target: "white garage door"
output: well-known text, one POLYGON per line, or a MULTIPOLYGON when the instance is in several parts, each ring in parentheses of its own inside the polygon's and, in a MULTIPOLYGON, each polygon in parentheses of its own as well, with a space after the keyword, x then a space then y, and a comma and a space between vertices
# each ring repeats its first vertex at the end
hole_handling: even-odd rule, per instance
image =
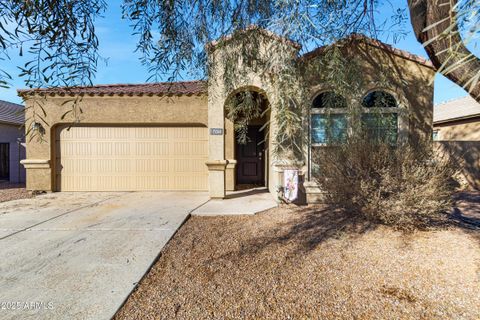
POLYGON ((56 183, 58 191, 134 191, 157 190, 180 190, 203 191, 207 190, 208 171, 205 163, 208 158, 208 141, 207 128, 201 127, 73 127, 68 130, 64 128, 57 130, 56 153, 56 183))

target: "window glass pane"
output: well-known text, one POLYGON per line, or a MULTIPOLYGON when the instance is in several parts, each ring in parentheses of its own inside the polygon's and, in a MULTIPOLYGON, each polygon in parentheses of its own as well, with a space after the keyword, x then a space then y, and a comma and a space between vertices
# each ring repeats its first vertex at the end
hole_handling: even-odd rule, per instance
POLYGON ((362 114, 362 126, 367 138, 392 144, 396 144, 398 136, 398 115, 395 113, 382 114, 372 113, 362 114))
POLYGON ((312 143, 322 143, 320 144, 329 143, 338 143, 346 140, 347 132, 347 120, 346 115, 342 114, 313 114, 311 122, 311 131, 312 143))
POLYGON ((314 100, 312 104, 312 108, 347 108, 347 106, 346 99, 342 96, 333 92, 326 92, 319 94, 314 100))
POLYGON ((311 126, 312 143, 326 143, 326 130, 327 124, 326 117, 325 115, 315 114, 316 115, 312 115, 311 126))

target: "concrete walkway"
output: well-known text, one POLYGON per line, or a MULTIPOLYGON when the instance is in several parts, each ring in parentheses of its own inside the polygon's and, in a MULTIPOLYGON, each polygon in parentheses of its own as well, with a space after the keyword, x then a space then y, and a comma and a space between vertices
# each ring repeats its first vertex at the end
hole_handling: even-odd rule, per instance
POLYGON ((253 189, 232 192, 228 192, 226 198, 222 200, 216 200, 214 199, 209 201, 192 212, 192 215, 204 216, 227 215, 252 215, 275 207, 279 204, 274 199, 271 193, 270 194, 266 188, 257 188, 253 189))
POLYGON ((31 199, 12 201, 0 204, 0 319, 110 319, 155 260, 166 243, 192 211, 208 200, 207 193, 151 193, 55 193, 31 199))

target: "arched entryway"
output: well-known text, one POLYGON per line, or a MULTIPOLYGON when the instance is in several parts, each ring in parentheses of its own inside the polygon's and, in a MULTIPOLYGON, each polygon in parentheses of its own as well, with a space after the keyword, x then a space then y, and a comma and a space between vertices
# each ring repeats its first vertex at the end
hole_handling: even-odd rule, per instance
POLYGON ((251 188, 268 186, 269 168, 269 136, 270 104, 266 95, 263 91, 257 88, 248 87, 237 90, 230 95, 227 100, 225 106, 225 128, 226 132, 225 151, 225 155, 229 162, 226 171, 226 190, 242 190, 251 188))

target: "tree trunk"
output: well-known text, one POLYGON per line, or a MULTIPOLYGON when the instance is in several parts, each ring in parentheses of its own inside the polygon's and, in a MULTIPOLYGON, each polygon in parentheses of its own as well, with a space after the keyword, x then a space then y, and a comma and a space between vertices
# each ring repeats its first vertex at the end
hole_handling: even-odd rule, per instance
POLYGON ((478 78, 480 74, 480 59, 471 53, 466 47, 462 40, 456 18, 456 14, 452 9, 456 4, 458 0, 408 0, 408 4, 413 28, 418 41, 423 44, 428 43, 424 47, 435 68, 441 73, 454 82, 467 90, 474 99, 480 103, 480 82, 478 78))

